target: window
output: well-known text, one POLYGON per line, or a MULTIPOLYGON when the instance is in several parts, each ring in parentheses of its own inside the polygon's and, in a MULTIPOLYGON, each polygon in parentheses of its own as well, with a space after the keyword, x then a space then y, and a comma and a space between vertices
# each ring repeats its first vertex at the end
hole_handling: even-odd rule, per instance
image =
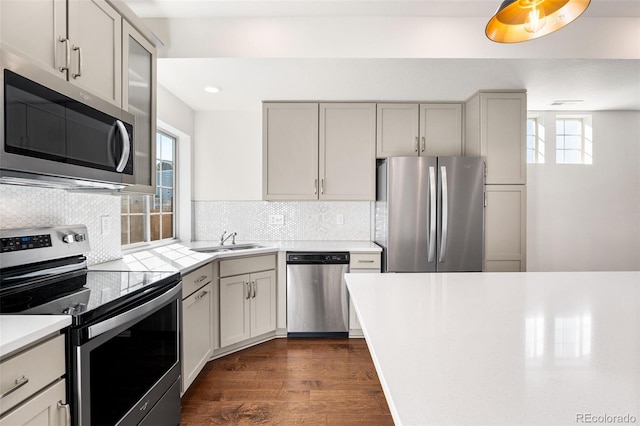
POLYGON ((175 188, 175 164, 176 138, 159 131, 156 136, 156 192, 153 196, 149 195, 122 195, 121 208, 121 245, 128 245, 174 238, 175 234, 174 222, 175 218, 174 210, 175 188))
POLYGON ((561 164, 592 164, 592 135, 591 116, 556 116, 556 163, 561 164))
POLYGON ((542 122, 542 117, 529 117, 527 120, 527 163, 545 163, 544 155, 545 153, 544 132, 544 126, 542 122))

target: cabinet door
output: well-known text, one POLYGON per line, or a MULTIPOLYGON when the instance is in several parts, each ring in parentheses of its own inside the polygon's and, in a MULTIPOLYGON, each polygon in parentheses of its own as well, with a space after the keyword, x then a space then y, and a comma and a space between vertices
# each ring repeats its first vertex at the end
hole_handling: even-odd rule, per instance
POLYGON ((462 155, 462 104, 420 104, 420 155, 429 156, 458 156, 462 155))
POLYGON ((257 336, 265 333, 275 331, 276 327, 276 275, 274 270, 251 274, 251 284, 252 288, 251 305, 251 337, 257 336))
POLYGON ((486 184, 526 184, 526 93, 510 93, 480 93, 480 131, 481 155, 486 157, 487 169, 486 184))
POLYGON ((391 103, 389 104, 377 104, 377 158, 384 158, 394 156, 418 156, 419 118, 419 108, 418 104, 411 104, 391 103))
POLYGON ((8 46, 17 52, 31 59, 44 68, 50 70, 61 77, 66 79, 66 71, 59 68, 64 68, 66 43, 58 40, 65 40, 67 35, 66 18, 66 0, 47 0, 35 1, 13 0, 1 0, 0 5, 0 40, 4 46, 8 46))
POLYGON ((122 107, 121 96, 122 63, 121 28, 122 17, 104 0, 70 0, 68 4, 68 34, 72 47, 69 81, 88 90, 92 93, 118 106, 122 107))
POLYGON ((318 198, 318 103, 264 103, 263 108, 263 199, 268 200, 314 200, 318 198))
POLYGON ((0 420, 0 426, 60 426, 70 424, 69 412, 67 411, 65 389, 65 380, 60 380, 55 383, 21 405, 0 420))
POLYGON ((224 347, 250 338, 250 311, 251 305, 250 301, 251 293, 250 284, 251 278, 249 274, 244 275, 234 276, 220 279, 220 346, 224 347))
POLYGON ((123 21, 123 64, 123 79, 122 90, 123 108, 135 116, 135 132, 134 136, 135 146, 134 168, 135 176, 135 185, 128 187, 126 191, 141 193, 154 193, 156 178, 155 170, 156 124, 156 49, 126 21, 123 21))
POLYGON ((213 284, 210 283, 198 290, 182 302, 182 324, 183 328, 182 341, 183 350, 182 367, 183 392, 185 392, 200 372, 208 360, 213 349, 212 335, 213 317, 212 319, 213 288, 213 284))
POLYGON ((486 185, 487 205, 485 211, 485 271, 489 272, 512 271, 526 271, 526 187, 522 185, 486 185))
POLYGON ((375 200, 375 155, 376 105, 372 103, 328 103, 320 105, 320 129, 319 133, 320 143, 320 189, 319 200, 375 200))

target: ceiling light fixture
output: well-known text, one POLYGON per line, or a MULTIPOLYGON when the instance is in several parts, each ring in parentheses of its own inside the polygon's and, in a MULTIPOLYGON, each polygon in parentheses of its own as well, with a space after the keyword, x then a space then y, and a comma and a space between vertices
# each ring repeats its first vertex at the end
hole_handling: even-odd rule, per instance
POLYGON ((503 43, 513 43, 531 40, 553 32, 563 27, 578 18, 589 6, 591 0, 504 0, 495 14, 489 21, 485 30, 486 36, 493 41, 503 43))
POLYGON ((206 92, 216 94, 214 93, 219 93, 221 90, 221 88, 216 86, 206 86, 204 89, 206 92))

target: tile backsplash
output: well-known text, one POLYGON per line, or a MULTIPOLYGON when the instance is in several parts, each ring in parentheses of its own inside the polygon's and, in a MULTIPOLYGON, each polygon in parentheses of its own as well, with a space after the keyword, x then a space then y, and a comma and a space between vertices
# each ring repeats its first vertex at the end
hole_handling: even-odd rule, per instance
POLYGON ((279 241, 284 240, 297 241, 310 240, 369 241, 370 237, 371 203, 352 201, 341 202, 311 201, 307 202, 225 201, 194 201, 193 205, 194 223, 194 240, 218 241, 223 231, 238 232, 237 240, 254 241, 279 241), (276 224, 280 216, 284 219, 282 224, 276 224))
POLYGON ((0 229, 56 226, 82 224, 87 225, 91 252, 86 254, 90 265, 120 258, 122 257, 120 242, 120 197, 116 195, 72 192, 56 189, 52 189, 24 186, 0 184, 0 229), (101 221, 103 216, 109 217, 110 223, 110 231, 106 234, 102 234, 101 221))

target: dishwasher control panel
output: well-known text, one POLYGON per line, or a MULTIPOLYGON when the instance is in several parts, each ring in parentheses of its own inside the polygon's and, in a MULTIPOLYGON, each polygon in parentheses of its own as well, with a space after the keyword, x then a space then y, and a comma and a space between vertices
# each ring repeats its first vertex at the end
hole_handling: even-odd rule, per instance
POLYGON ((348 264, 350 260, 350 256, 349 252, 287 252, 287 264, 348 264))

